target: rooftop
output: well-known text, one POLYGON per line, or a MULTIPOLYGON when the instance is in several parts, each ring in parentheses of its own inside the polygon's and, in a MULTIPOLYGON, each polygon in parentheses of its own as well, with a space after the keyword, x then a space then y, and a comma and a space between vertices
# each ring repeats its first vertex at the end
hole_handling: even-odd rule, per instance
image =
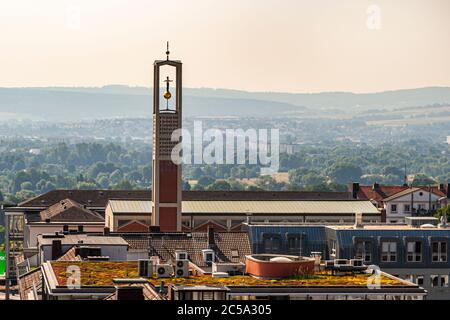
POLYGON ((47 237, 47 235, 38 235, 37 237, 39 245, 52 245, 52 241, 56 239, 61 241, 62 245, 74 245, 78 244, 91 245, 122 245, 126 246, 129 244, 122 237, 114 236, 100 236, 84 234, 70 234, 66 235, 60 234, 59 237, 53 236, 47 237))
MULTIPOLYGON (((175 260, 175 250, 185 250, 188 254, 189 260, 196 265, 202 268, 208 267, 203 259, 202 250, 210 248, 208 241, 208 232, 194 232, 192 233, 158 233, 150 234, 149 248, 150 252, 150 256, 158 256, 164 261, 175 260)), ((240 262, 245 263, 245 256, 251 254, 251 247, 248 234, 247 232, 214 232, 214 246, 210 247, 215 251, 216 262, 240 262)))
POLYGON ((109 200, 108 205, 111 209, 113 213, 119 213, 128 214, 126 213, 134 214, 139 213, 148 214, 152 212, 152 201, 148 200, 139 200, 135 199, 133 200, 109 200))
MULTIPOLYGON (((22 202, 18 204, 18 207, 27 208, 45 208, 53 205, 65 199, 69 198, 83 205, 96 208, 106 208, 109 199, 119 200, 121 199, 134 200, 152 200, 151 190, 68 190, 56 189, 22 202)), ((205 201, 214 200, 308 200, 346 200, 350 199, 350 192, 307 192, 303 191, 299 192, 295 191, 183 191, 183 200, 201 200, 205 201)))
MULTIPOLYGON (((159 286, 163 280, 165 285, 173 284, 187 286, 197 285, 218 286, 305 286, 309 287, 326 286, 367 286, 369 274, 363 273, 358 273, 343 275, 332 275, 328 272, 320 272, 313 275, 296 276, 279 280, 270 280, 260 279, 249 276, 232 276, 228 278, 216 278, 206 275, 181 278, 160 278, 152 277, 147 281, 155 286, 159 286)), ((68 266, 79 266, 81 273, 81 286, 114 286, 113 278, 138 278, 137 262, 74 262, 52 261, 51 265, 59 286, 65 286, 70 275, 66 270, 68 266)), ((408 283, 396 278, 382 275, 380 286, 408 286, 408 283)))
POLYGON ((369 225, 367 223, 367 225, 363 225, 363 227, 355 229, 356 228, 352 225, 343 225, 327 226, 328 228, 338 230, 395 230, 439 230, 449 232, 450 228, 425 227, 416 227, 408 225, 393 224, 389 224, 369 225))
POLYGON ((81 256, 76 254, 76 247, 74 246, 65 253, 59 258, 56 260, 61 261, 80 261, 83 259, 80 257, 81 256))
MULTIPOLYGON (((409 194, 414 193, 418 191, 427 191, 428 193, 429 189, 427 188, 415 187, 411 187, 394 194, 384 199, 384 201, 389 201, 409 194)), ((435 190, 431 189, 432 192, 430 193, 440 196, 442 196, 442 192, 436 193, 435 190)))
MULTIPOLYGON (((378 201, 382 201, 395 195, 406 190, 412 189, 408 186, 388 185, 382 185, 380 184, 375 187, 373 185, 367 186, 362 186, 364 185, 359 186, 358 197, 360 199, 365 199, 378 201)), ((433 193, 439 196, 445 196, 445 193, 437 186, 433 186, 431 189, 433 193)), ((430 187, 420 186, 414 189, 422 189, 428 191, 430 187)))
POLYGON ((212 213, 217 214, 240 214, 244 213, 259 214, 348 214, 352 214, 359 212, 366 214, 380 214, 378 210, 370 201, 364 200, 305 200, 289 201, 282 200, 278 201, 189 201, 183 201, 182 206, 183 215, 192 213, 201 214, 201 213, 208 214, 212 213))
POLYGON ((103 217, 97 213, 91 210, 71 199, 67 198, 56 203, 40 213, 41 221, 49 220, 55 222, 96 222, 103 223, 104 221, 103 217))
POLYGON ((19 293, 22 300, 26 300, 35 299, 39 298, 35 295, 39 295, 42 289, 42 272, 40 268, 36 268, 22 275, 18 279, 19 293))

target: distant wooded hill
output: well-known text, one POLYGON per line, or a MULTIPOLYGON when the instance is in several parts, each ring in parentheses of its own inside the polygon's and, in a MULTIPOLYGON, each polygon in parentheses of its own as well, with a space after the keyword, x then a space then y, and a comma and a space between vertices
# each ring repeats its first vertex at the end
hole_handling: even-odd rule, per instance
MULTIPOLYGON (((196 89, 184 88, 184 116, 207 116, 268 117, 285 116, 293 114, 315 114, 333 109, 356 113, 374 109, 388 109, 450 103, 450 87, 430 87, 425 88, 358 94, 345 92, 305 93, 248 92, 235 90, 200 88, 196 89)), ((69 87, 21 88, 0 88, 0 116, 5 119, 8 117, 47 120, 75 120, 122 117, 150 117, 152 108, 152 94, 150 88, 114 85, 97 88, 69 87)))

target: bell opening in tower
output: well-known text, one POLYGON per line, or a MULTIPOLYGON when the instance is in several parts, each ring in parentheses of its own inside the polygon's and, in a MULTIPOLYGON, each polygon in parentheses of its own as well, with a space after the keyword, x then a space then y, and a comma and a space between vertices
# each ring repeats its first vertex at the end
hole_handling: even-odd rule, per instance
POLYGON ((160 113, 177 113, 177 89, 176 68, 168 65, 165 65, 160 67, 160 92, 159 107, 160 113))

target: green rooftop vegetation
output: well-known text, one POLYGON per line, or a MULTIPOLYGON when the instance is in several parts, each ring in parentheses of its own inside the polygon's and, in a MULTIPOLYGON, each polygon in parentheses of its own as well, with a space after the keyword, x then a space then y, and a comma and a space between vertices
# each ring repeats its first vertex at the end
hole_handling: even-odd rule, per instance
MULTIPOLYGON (((369 274, 361 273, 355 273, 340 275, 333 275, 329 272, 319 272, 312 275, 296 276, 279 280, 258 279, 250 276, 232 276, 228 278, 214 278, 210 275, 193 276, 182 278, 162 278, 152 277, 147 280, 155 286, 159 286, 163 280, 165 285, 169 284, 186 285, 234 286, 367 286, 369 274)), ((139 278, 137 266, 137 262, 87 262, 55 261, 51 263, 59 285, 66 285, 68 277, 71 277, 69 266, 79 266, 81 275, 81 285, 86 286, 110 286, 114 284, 113 280, 117 278, 139 278)), ((405 284, 401 281, 385 276, 381 276, 381 285, 386 286, 400 286, 405 284)))

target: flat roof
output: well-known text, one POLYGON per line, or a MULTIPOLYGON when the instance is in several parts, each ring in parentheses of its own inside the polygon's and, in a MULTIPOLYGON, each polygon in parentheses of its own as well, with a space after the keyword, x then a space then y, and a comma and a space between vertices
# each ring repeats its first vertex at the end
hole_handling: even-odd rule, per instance
MULTIPOLYGON (((335 276, 328 272, 319 272, 312 275, 300 276, 278 280, 259 279, 251 276, 231 276, 227 278, 214 278, 210 275, 192 276, 181 278, 176 277, 166 278, 161 278, 153 277, 146 280, 154 286, 159 286, 162 280, 167 285, 171 284, 183 286, 217 286, 240 287, 297 287, 301 286, 308 287, 335 287, 339 286, 346 287, 354 287, 367 288, 368 279, 371 275, 367 273, 357 273, 335 276)), ((114 286, 113 280, 117 278, 139 278, 137 262, 127 261, 120 262, 108 261, 97 262, 91 261, 51 261, 49 264, 54 274, 58 286, 65 286, 68 278, 70 274, 66 272, 68 266, 78 266, 80 270, 82 286, 114 286)), ((417 287, 414 284, 382 273, 380 285, 386 287, 417 287)))
POLYGON ((68 235, 62 235, 59 237, 52 237, 48 238, 43 235, 38 235, 37 239, 39 245, 52 245, 52 240, 61 240, 62 245, 74 245, 78 244, 83 245, 119 245, 128 246, 128 243, 122 237, 116 236, 89 235, 85 234, 70 234, 68 235))
POLYGON ((449 232, 450 228, 427 227, 417 227, 406 225, 385 224, 385 225, 380 224, 378 225, 371 225, 367 224, 362 226, 364 227, 356 228, 352 225, 337 225, 331 226, 327 225, 326 227, 331 229, 338 230, 440 230, 449 232))

